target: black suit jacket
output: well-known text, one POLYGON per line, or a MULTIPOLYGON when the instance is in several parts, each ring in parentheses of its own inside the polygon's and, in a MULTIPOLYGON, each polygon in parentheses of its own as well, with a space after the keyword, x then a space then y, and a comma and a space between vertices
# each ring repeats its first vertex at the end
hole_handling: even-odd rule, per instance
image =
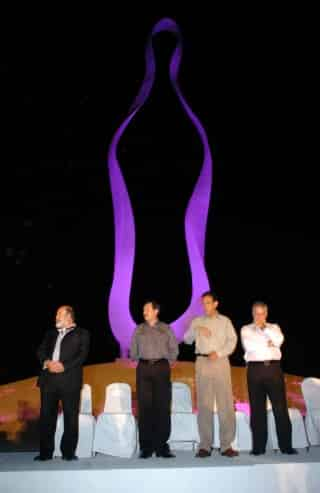
MULTIPOLYGON (((82 366, 86 359, 89 351, 90 337, 88 331, 77 326, 66 334, 62 340, 60 348, 60 362, 62 362, 65 370, 61 373, 51 373, 47 370, 42 369, 38 380, 38 387, 48 390, 58 388, 62 388, 65 390, 73 390, 82 388, 83 378, 82 366)), ((37 352, 38 357, 40 361, 41 367, 43 367, 44 361, 52 359, 52 357, 58 335, 58 331, 55 329, 47 332, 37 352)))

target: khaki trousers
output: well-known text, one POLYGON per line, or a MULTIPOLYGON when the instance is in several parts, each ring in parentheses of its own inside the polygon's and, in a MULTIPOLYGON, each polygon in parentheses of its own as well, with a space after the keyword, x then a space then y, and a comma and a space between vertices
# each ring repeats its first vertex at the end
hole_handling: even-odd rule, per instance
POLYGON ((196 372, 196 384, 198 415, 198 424, 200 439, 200 444, 199 448, 211 451, 214 436, 213 421, 214 401, 216 400, 220 431, 220 448, 222 453, 230 447, 235 438, 236 427, 232 388, 230 363, 228 358, 219 358, 215 361, 211 361, 208 357, 197 357, 195 366, 196 372))

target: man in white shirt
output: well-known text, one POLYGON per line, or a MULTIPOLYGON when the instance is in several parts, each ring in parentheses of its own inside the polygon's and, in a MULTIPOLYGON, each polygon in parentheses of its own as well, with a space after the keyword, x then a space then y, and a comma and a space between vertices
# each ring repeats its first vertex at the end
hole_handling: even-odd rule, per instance
POLYGON ((202 300, 205 316, 195 318, 184 336, 184 342, 188 344, 196 343, 196 385, 198 409, 198 422, 200 441, 197 457, 202 458, 211 456, 213 437, 213 420, 214 404, 216 400, 220 429, 220 445, 221 455, 231 458, 240 455, 231 447, 235 437, 235 417, 229 357, 233 352, 237 343, 237 336, 230 319, 217 311, 218 301, 215 294, 211 292, 207 292, 202 295, 202 300))
POLYGON ((245 353, 244 357, 247 364, 247 378, 251 415, 250 420, 253 442, 252 455, 260 455, 265 453, 267 438, 267 411, 266 402, 268 397, 272 405, 275 420, 279 446, 282 453, 291 454, 298 453, 292 446, 292 429, 288 411, 286 396, 284 376, 280 366, 281 354, 280 348, 284 340, 282 332, 278 325, 267 322, 268 308, 264 302, 255 302, 252 307, 253 323, 241 328, 241 340, 245 353))

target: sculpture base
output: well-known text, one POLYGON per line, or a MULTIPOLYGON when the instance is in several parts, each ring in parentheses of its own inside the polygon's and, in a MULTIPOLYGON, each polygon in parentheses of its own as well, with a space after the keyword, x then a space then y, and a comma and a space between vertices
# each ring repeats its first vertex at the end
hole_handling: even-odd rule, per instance
MULTIPOLYGON (((0 451, 38 450, 38 423, 40 403, 40 394, 39 389, 36 385, 36 377, 0 386, 0 451)), ((136 364, 129 360, 120 359, 110 363, 92 365, 84 367, 84 382, 92 385, 93 405, 93 412, 95 416, 103 411, 105 398, 105 389, 108 384, 115 382, 126 382, 131 386, 133 394, 133 410, 136 414, 136 394, 135 371, 136 364)), ((246 380, 246 369, 241 367, 232 367, 232 378, 234 398, 237 409, 248 412, 248 398, 246 380)), ((172 370, 172 380, 184 382, 190 386, 192 393, 194 409, 196 405, 194 370, 194 362, 176 362, 172 370)), ((305 413, 304 403, 301 392, 302 377, 286 375, 286 384, 289 406, 298 408, 305 413)))

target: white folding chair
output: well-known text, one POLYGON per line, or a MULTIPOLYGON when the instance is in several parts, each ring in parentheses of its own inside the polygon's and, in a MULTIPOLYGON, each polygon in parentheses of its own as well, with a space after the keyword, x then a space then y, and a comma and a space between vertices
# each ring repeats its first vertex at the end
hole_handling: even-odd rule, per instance
POLYGON ((187 450, 194 449, 196 444, 199 440, 197 422, 197 418, 192 409, 192 400, 190 388, 187 384, 180 382, 173 382, 172 387, 171 423, 171 432, 169 442, 172 449, 177 450, 187 450))
MULTIPOLYGON (((92 457, 93 453, 93 444, 95 425, 95 420, 92 414, 92 393, 91 386, 87 384, 84 384, 81 391, 80 407, 79 412, 79 436, 77 448, 75 454, 80 458, 92 457)), ((60 445, 64 429, 64 423, 63 412, 58 416, 55 435, 55 445, 54 456, 61 457, 62 454, 60 449, 60 445)))
MULTIPOLYGON (((292 426, 292 446, 297 449, 304 448, 308 448, 308 442, 304 423, 303 418, 301 412, 297 409, 293 408, 289 408, 288 411, 292 426)), ((268 433, 268 448, 275 450, 279 450, 278 438, 277 435, 274 415, 271 403, 268 397, 267 399, 268 433)))
POLYGON ((307 435, 310 445, 315 446, 320 444, 320 379, 311 377, 303 380, 302 385, 302 391, 306 406, 307 411, 306 415, 305 420, 307 435))
POLYGON ((106 387, 106 396, 104 410, 102 414, 98 416, 93 447, 93 452, 119 457, 129 458, 133 456, 137 448, 137 428, 135 419, 132 413, 132 406, 131 389, 129 385, 125 383, 114 383, 106 387))

